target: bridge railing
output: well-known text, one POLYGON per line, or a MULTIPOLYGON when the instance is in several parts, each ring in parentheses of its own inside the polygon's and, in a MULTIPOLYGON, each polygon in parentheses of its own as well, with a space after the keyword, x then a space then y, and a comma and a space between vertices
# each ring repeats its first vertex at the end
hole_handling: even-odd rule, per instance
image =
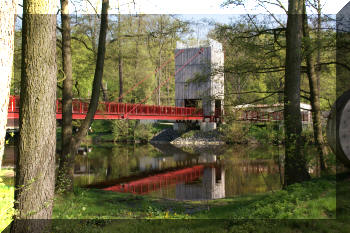
MULTIPOLYGON (((202 116, 202 109, 198 109, 193 107, 185 107, 163 106, 150 105, 138 104, 122 103, 110 102, 100 102, 97 109, 96 114, 105 115, 156 115, 179 116, 202 116)), ((86 114, 88 111, 89 103, 81 100, 75 99, 72 103, 72 114, 86 114)), ((57 113, 60 114, 62 113, 62 104, 60 98, 56 102, 57 113)))
POLYGON ((20 100, 19 96, 11 96, 9 97, 8 112, 16 113, 19 113, 20 100))
MULTIPOLYGON (((105 115, 143 115, 150 116, 154 115, 181 116, 199 116, 199 117, 203 115, 202 109, 198 109, 193 107, 185 107, 163 106, 150 105, 138 104, 122 103, 112 102, 100 102, 96 114, 105 115)), ((72 104, 72 114, 87 114, 89 106, 89 102, 84 100, 73 99, 72 104)), ((19 108, 20 96, 10 96, 9 101, 8 112, 13 113, 19 113, 19 108)), ((57 98, 56 103, 56 114, 62 114, 62 100, 57 98)))

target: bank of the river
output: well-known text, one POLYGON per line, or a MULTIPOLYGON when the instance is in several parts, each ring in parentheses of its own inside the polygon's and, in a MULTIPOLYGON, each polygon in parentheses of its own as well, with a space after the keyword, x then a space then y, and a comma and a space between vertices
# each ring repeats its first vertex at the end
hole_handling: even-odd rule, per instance
MULTIPOLYGON (((142 232, 159 232, 163 230, 169 232, 257 232, 269 232, 276 230, 276 227, 284 227, 282 232, 303 232, 307 229, 310 232, 350 232, 350 223, 345 221, 350 209, 350 202, 346 197, 350 190, 350 183, 349 174, 338 181, 337 197, 338 201, 338 217, 336 213, 336 181, 335 176, 331 176, 314 179, 308 182, 292 185, 285 190, 252 195, 247 195, 207 201, 178 201, 170 200, 92 189, 76 189, 74 193, 68 197, 56 196, 53 214, 53 219, 92 219, 88 221, 70 222, 68 225, 58 221, 55 228, 56 232, 64 232, 69 229, 69 232, 109 232, 114 229, 123 232, 136 232, 135 229, 142 229, 142 232), (338 220, 328 221, 297 222, 293 221, 286 222, 265 220, 240 221, 236 219, 334 219, 338 220), (178 221, 133 221, 129 220, 119 221, 113 221, 104 219, 178 219, 178 221), (181 219, 193 219, 190 221, 181 221, 181 219), (212 219, 205 222, 198 219, 212 219)), ((10 222, 13 210, 4 210, 13 204, 13 187, 2 183, 0 187, 2 197, 8 197, 1 200, 1 229, 10 222)))
MULTIPOLYGON (((248 195, 205 201, 178 201, 135 195, 92 189, 78 189, 75 194, 67 198, 58 197, 55 203, 54 213, 54 217, 59 219, 72 218, 84 219, 89 218, 111 219, 118 218, 160 218, 213 219, 241 219, 270 218, 285 219, 289 218, 316 219, 331 219, 336 217, 336 184, 334 175, 327 177, 319 178, 306 182, 289 186, 286 190, 282 190, 260 194, 248 195)), ((344 186, 350 184, 349 180, 344 181, 344 186)))
POLYGON ((192 130, 183 134, 179 137, 170 142, 171 144, 180 145, 222 145, 227 143, 223 140, 223 137, 219 130, 216 130, 208 132, 203 132, 199 130, 192 130))
POLYGON ((270 125, 240 124, 222 124, 215 130, 208 132, 203 132, 198 129, 193 128, 183 132, 173 130, 172 123, 157 123, 155 124, 151 124, 131 130, 129 129, 128 133, 121 135, 113 133, 110 129, 105 128, 101 129, 97 128, 88 134, 84 141, 84 144, 88 144, 112 142, 121 142, 138 143, 142 142, 161 143, 169 143, 179 145, 211 145, 234 144, 263 144, 268 143, 281 144, 282 140, 278 136, 281 132, 270 125))
POLYGON ((12 220, 12 216, 14 213, 13 205, 14 199, 14 173, 13 169, 4 169, 4 168, 0 170, 0 232, 2 232, 11 221, 12 220))

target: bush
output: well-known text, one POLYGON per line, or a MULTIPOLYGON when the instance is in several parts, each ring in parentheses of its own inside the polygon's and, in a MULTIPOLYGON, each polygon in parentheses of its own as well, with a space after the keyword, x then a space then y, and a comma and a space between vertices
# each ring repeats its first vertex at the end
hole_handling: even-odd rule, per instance
POLYGON ((271 124, 267 124, 262 126, 255 125, 251 125, 249 129, 249 136, 254 138, 259 142, 264 144, 273 142, 271 143, 280 144, 283 139, 283 129, 272 123, 271 124))
POLYGON ((136 127, 134 133, 136 141, 137 140, 144 141, 142 142, 148 141, 153 137, 153 133, 152 132, 153 128, 151 124, 138 124, 136 127))
POLYGON ((113 124, 114 123, 110 120, 94 120, 91 126, 92 132, 99 133, 104 133, 104 132, 108 133, 112 132, 113 124))
POLYGON ((114 120, 113 125, 112 124, 114 141, 129 141, 133 142, 137 141, 146 142, 150 140, 153 136, 153 128, 152 124, 140 124, 138 120, 114 120))
POLYGON ((228 123, 220 126, 219 131, 222 135, 224 141, 228 143, 239 143, 239 144, 248 142, 247 135, 248 132, 246 126, 240 123, 228 123))

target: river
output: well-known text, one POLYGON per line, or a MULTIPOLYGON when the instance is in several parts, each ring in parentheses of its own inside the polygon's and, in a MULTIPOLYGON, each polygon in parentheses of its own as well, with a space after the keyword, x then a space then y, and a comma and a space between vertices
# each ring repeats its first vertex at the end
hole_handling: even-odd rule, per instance
MULTIPOLYGON (((238 195, 260 193, 280 189, 283 181, 283 172, 284 150, 283 146, 267 145, 252 146, 246 145, 232 145, 200 147, 176 147, 170 144, 97 144, 80 148, 79 154, 76 156, 75 167, 74 185, 81 187, 94 187, 105 188, 116 191, 126 192, 163 198, 182 200, 193 200, 214 199, 238 195)), ((3 167, 13 167, 16 154, 15 145, 6 145, 3 167)), ((309 171, 313 176, 318 176, 319 172, 311 159, 309 171)), ((304 150, 310 158, 315 157, 315 149, 311 145, 304 150)))

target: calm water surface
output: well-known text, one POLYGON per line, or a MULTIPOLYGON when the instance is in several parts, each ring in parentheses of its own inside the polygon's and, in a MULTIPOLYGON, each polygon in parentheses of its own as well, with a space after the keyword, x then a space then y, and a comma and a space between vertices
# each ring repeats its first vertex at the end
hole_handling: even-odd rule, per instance
MULTIPOLYGON (((283 177, 283 165, 284 151, 283 147, 267 145, 266 146, 228 145, 220 146, 179 148, 169 144, 150 145, 100 144, 81 148, 76 158, 74 184, 81 187, 95 187, 108 188, 116 191, 127 192, 151 196, 183 200, 190 200, 213 199, 244 194, 251 194, 280 189, 283 177)), ((16 151, 14 146, 7 146, 2 166, 13 166, 16 151)), ((309 169, 312 174, 317 175, 318 171, 314 171, 312 164, 309 169)), ((315 154, 314 148, 309 148, 307 154, 315 154)))

